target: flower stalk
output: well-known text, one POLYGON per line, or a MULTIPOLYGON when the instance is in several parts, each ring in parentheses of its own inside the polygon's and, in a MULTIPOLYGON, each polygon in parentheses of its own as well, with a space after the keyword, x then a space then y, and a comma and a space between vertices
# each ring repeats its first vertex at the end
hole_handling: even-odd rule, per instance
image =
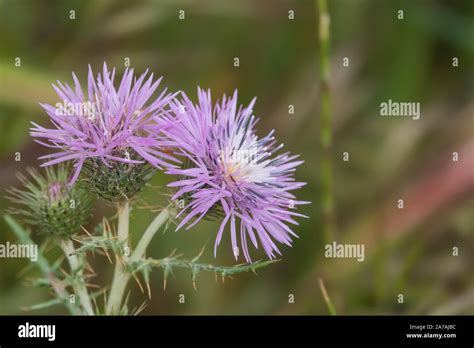
POLYGON ((116 262, 112 284, 107 304, 106 313, 109 314, 116 314, 120 309, 124 292, 130 276, 126 271, 124 265, 129 253, 128 245, 129 237, 129 202, 127 201, 118 205, 118 225, 117 229, 118 241, 122 249, 116 255, 116 262))
POLYGON ((171 216, 170 208, 164 208, 155 218, 152 222, 148 227, 143 235, 140 240, 132 254, 130 261, 133 262, 137 261, 144 257, 147 248, 156 233, 160 228, 162 226, 168 221, 171 216))
POLYGON ((337 313, 331 300, 327 292, 326 288, 322 279, 320 277, 318 280, 320 289, 324 300, 328 309, 329 314, 333 316, 337 315, 337 313))
POLYGON ((107 314, 115 314, 119 312, 121 307, 122 302, 126 287, 132 275, 126 270, 126 264, 136 262, 140 260, 144 257, 147 248, 157 231, 168 221, 171 216, 170 208, 166 208, 159 213, 148 227, 130 257, 128 257, 128 244, 129 234, 128 230, 129 226, 129 202, 119 206, 118 211, 118 236, 119 244, 124 245, 123 259, 121 261, 119 255, 117 255, 117 262, 115 267, 115 271, 106 311, 107 314))
POLYGON ((331 106, 330 83, 330 17, 327 6, 327 0, 316 0, 316 5, 319 16, 319 70, 321 82, 320 83, 320 138, 322 153, 320 168, 320 172, 321 188, 322 192, 321 197, 324 237, 326 243, 330 243, 334 238, 336 231, 336 223, 334 201, 332 159, 332 123, 331 106))
POLYGON ((71 272, 78 281, 74 283, 73 289, 75 293, 79 298, 80 303, 85 315, 94 315, 94 310, 84 281, 83 267, 82 263, 79 259, 78 255, 73 254, 74 248, 72 241, 69 239, 62 239, 59 243, 60 246, 67 258, 71 269, 71 272))

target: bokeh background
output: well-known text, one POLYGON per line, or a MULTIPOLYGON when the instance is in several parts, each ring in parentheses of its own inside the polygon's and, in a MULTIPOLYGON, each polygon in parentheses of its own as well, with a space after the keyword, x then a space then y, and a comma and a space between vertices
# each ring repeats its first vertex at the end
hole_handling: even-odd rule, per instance
MULTIPOLYGON (((261 136, 275 127, 278 139, 293 153, 300 153, 305 162, 297 172, 297 178, 309 184, 299 192, 299 198, 314 202, 300 210, 311 218, 302 220, 293 248, 284 248, 283 260, 254 274, 240 274, 224 283, 215 282, 212 274, 200 274, 194 291, 188 270, 178 270, 168 281, 167 291, 162 291, 162 273, 158 269, 152 273, 152 295, 144 314, 328 314, 317 281, 321 277, 339 314, 474 314, 474 136, 473 61, 474 52, 473 1, 418 1, 340 0, 328 1, 331 18, 331 90, 334 137, 333 155, 338 242, 365 243, 366 261, 327 259, 324 255, 320 208, 319 91, 317 30, 319 17, 312 1, 258 0, 254 1, 190 0, 90 1, 0 0, 0 189, 19 184, 14 173, 39 164, 37 157, 47 151, 32 141, 28 133, 30 120, 45 125, 48 119, 37 103, 59 101, 50 85, 57 80, 72 82, 71 70, 84 82, 88 63, 98 70, 104 61, 122 71, 126 57, 138 73, 148 68, 164 78, 164 84, 172 90, 182 89, 195 98, 197 86, 211 88, 215 99, 238 88, 240 103, 248 103, 254 95, 258 97, 255 112, 261 119, 259 131, 261 136), (379 117, 379 104, 387 100, 421 102, 421 119, 379 117), (397 199, 405 199, 405 209, 397 210, 397 199), (21 163, 13 160, 16 151, 23 153, 21 163), (344 163, 341 153, 349 151, 350 161, 344 163), (342 67, 343 56, 350 59, 350 67, 342 67), (186 304, 177 303, 180 294, 186 294, 186 304), (459 162, 452 162, 452 152, 459 152, 459 162), (404 10, 404 21, 396 18, 399 9, 404 10), (397 294, 404 294, 404 304, 397 303, 397 294), (453 56, 459 58, 459 67, 452 66, 453 56), (233 67, 234 57, 240 58, 240 67, 233 67), (185 20, 179 20, 179 10, 185 10, 185 20), (21 57, 21 67, 15 67, 15 57, 21 57), (288 18, 289 9, 295 11, 294 21, 288 18), (295 114, 288 114, 288 105, 295 106, 295 114), (289 293, 295 296, 295 304, 288 303, 289 293), (459 256, 452 256, 453 247, 459 247, 459 256), (69 18, 71 9, 75 11, 75 20, 69 18)), ((189 231, 160 233, 153 241, 149 256, 165 257, 174 249, 191 258, 207 245, 201 260, 222 265, 233 265, 229 238, 223 240, 216 260, 211 253, 218 223, 205 221, 189 231)), ((50 298, 46 289, 32 288, 27 281, 36 272, 20 273, 27 265, 26 260, 0 259, 0 314, 25 313, 21 308, 50 298)), ((134 241, 155 215, 148 210, 136 208, 131 216, 134 241)), ((92 261, 98 275, 92 281, 100 285, 110 283, 112 267, 105 257, 96 256, 92 261)), ((159 174, 142 196, 144 205, 164 203, 156 187, 165 185, 168 179, 159 174)), ((113 216, 113 207, 97 200, 90 230, 105 216, 113 216)), ((16 240, 2 219, 0 223, 0 243, 16 240)), ((131 305, 140 305, 145 297, 133 283, 131 305)), ((67 313, 60 306, 30 313, 67 313)), ((9 206, 2 193, 0 200, 2 212, 9 206)), ((49 256, 52 260, 59 254, 51 249, 49 256)))

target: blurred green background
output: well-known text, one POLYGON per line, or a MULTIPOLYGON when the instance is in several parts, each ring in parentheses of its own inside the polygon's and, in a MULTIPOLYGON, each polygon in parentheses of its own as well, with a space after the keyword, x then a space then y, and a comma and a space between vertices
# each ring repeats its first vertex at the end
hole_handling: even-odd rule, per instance
MULTIPOLYGON (((214 100, 238 88, 240 101, 244 105, 257 95, 255 114, 261 118, 258 132, 262 135, 275 127, 277 137, 291 153, 300 153, 305 162, 296 173, 298 179, 309 184, 299 192, 299 198, 313 202, 299 210, 310 217, 294 230, 300 235, 293 248, 284 248, 283 260, 254 274, 241 274, 223 284, 211 274, 200 274, 194 291, 188 270, 178 270, 168 281, 167 291, 162 290, 162 271, 152 272, 152 297, 144 314, 327 314, 317 279, 322 278, 339 314, 474 314, 474 136, 473 60, 474 52, 473 1, 418 1, 340 0, 328 1, 331 18, 331 91, 334 125, 333 154, 338 231, 336 241, 365 244, 365 262, 324 258, 320 209, 319 160, 319 98, 317 13, 313 1, 255 0, 229 1, 215 0, 70 1, 0 0, 0 189, 19 184, 14 173, 39 164, 37 157, 47 151, 32 141, 28 133, 30 120, 46 126, 49 120, 37 103, 59 101, 50 84, 56 80, 72 83, 71 70, 85 83, 88 63, 97 71, 104 61, 122 71, 126 57, 138 73, 148 68, 164 78, 164 84, 172 90, 182 89, 195 99, 197 85, 212 89, 214 100), (379 104, 386 100, 421 102, 421 119, 380 117, 379 104), (178 304, 178 294, 186 294, 186 304, 178 304), (13 160, 16 151, 23 153, 21 163, 13 160), (396 204, 401 197, 406 207, 399 211, 396 204), (459 162, 452 162, 452 152, 459 152, 459 162), (350 67, 342 67, 343 57, 350 59, 350 67), (349 151, 350 161, 344 162, 341 154, 349 151), (404 20, 396 19, 399 9, 404 10, 404 20), (459 247, 459 256, 452 256, 452 247, 459 247), (452 67, 453 56, 459 59, 459 67, 452 67), (240 67, 233 67, 234 57, 240 58, 240 67), (179 10, 185 10, 185 20, 179 20, 179 10), (290 10, 295 11, 294 21, 287 18, 290 10), (15 57, 21 58, 21 67, 15 67, 15 57), (295 303, 288 303, 289 293, 295 296, 295 303), (294 105, 295 114, 289 114, 288 105, 294 105), (404 294, 404 303, 398 303, 398 294, 404 294), (70 20, 70 11, 75 10, 75 20, 70 20)), ((212 256, 217 223, 203 222, 191 230, 156 235, 148 255, 164 258, 174 249, 191 258, 207 244, 202 261, 223 265, 234 265, 229 238, 223 240, 216 260, 212 256)), ((30 287, 27 280, 37 273, 18 274, 27 264, 26 260, 0 259, 0 314, 26 313, 20 308, 49 299, 48 291, 30 287)), ((105 257, 97 256, 91 260, 97 273, 92 283, 101 285, 110 283, 112 267, 105 257)), ((132 214, 134 241, 155 215, 137 207, 132 214)), ((114 212, 112 207, 98 200, 89 229, 114 212)), ((150 205, 164 202, 155 189, 149 188, 141 198, 150 205)), ((140 305, 146 297, 133 282, 131 305, 140 305)), ((0 243, 16 240, 2 220, 0 224, 0 243)), ((66 313, 61 306, 31 313, 66 313)), ((153 181, 154 186, 165 185, 168 179, 160 174, 153 181)), ((9 206, 1 194, 0 207, 3 211, 9 206)), ((53 249, 49 255, 53 258, 58 255, 53 249)))

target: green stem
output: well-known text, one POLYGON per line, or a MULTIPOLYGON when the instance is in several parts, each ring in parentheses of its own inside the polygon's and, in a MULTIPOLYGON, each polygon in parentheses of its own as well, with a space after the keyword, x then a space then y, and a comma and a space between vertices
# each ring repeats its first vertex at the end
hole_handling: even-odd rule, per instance
MULTIPOLYGON (((114 314, 119 312, 125 290, 132 274, 124 269, 124 263, 117 262, 113 281, 107 305, 107 314, 114 314)), ((143 234, 138 244, 127 263, 130 263, 138 261, 144 256, 147 248, 157 231, 169 220, 171 213, 169 208, 165 208, 155 218, 143 234)), ((119 241, 128 241, 128 222, 129 218, 128 213, 128 203, 126 208, 119 208, 119 218, 118 227, 119 241)))
POLYGON ((327 306, 330 315, 337 315, 336 311, 328 294, 324 285, 323 279, 319 278, 319 284, 321 292, 322 292, 323 298, 327 306))
MULTIPOLYGON (((107 303, 106 310, 107 315, 119 313, 121 306, 124 292, 129 279, 129 275, 124 268, 125 264, 125 260, 122 259, 122 253, 126 258, 126 254, 122 251, 117 253, 116 258, 116 262, 112 284, 107 303)), ((128 248, 129 234, 129 203, 127 202, 118 206, 118 241, 120 245, 123 245, 124 251, 127 246, 128 248)))
POLYGON ((331 107, 330 84, 330 55, 329 51, 330 45, 330 17, 327 8, 327 4, 326 0, 316 0, 316 6, 318 10, 319 16, 319 69, 321 81, 320 92, 320 103, 321 107, 320 114, 320 138, 322 150, 322 154, 320 166, 321 193, 321 197, 324 237, 326 244, 334 240, 334 235, 336 231, 336 224, 334 202, 332 159, 332 126, 331 107))
POLYGON ((73 286, 75 294, 79 297, 79 300, 83 310, 86 315, 94 315, 94 310, 85 284, 83 281, 83 271, 81 263, 77 255, 73 255, 74 247, 72 241, 68 239, 69 240, 61 240, 59 243, 67 258, 71 269, 71 273, 80 279, 73 286))
POLYGON ((167 222, 170 217, 170 212, 169 208, 165 208, 160 214, 158 214, 146 230, 140 240, 131 257, 131 262, 137 261, 144 257, 147 248, 152 239, 156 233, 163 224, 167 222))
MULTIPOLYGON (((69 301, 69 293, 62 287, 57 285, 58 281, 55 275, 53 270, 48 261, 43 255, 42 253, 38 253, 38 259, 35 264, 41 271, 45 277, 48 280, 57 296, 65 305, 71 314, 80 314, 78 307, 72 305, 69 301)), ((22 244, 26 244, 31 245, 35 244, 29 236, 28 232, 23 229, 12 217, 8 215, 4 215, 5 220, 17 237, 22 244)))

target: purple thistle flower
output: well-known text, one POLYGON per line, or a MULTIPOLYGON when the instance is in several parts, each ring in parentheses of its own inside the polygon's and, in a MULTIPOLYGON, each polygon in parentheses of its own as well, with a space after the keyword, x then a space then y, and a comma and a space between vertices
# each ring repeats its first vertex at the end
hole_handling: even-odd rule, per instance
POLYGON ((247 108, 237 108, 237 90, 231 98, 223 97, 222 102, 212 106, 210 90, 206 92, 198 88, 199 103, 196 105, 183 93, 182 101, 175 100, 170 103, 171 110, 179 120, 179 126, 168 129, 164 131, 175 144, 177 148, 175 154, 183 156, 187 165, 180 168, 168 168, 167 173, 181 176, 178 180, 167 186, 178 188, 172 199, 182 199, 187 203, 177 216, 186 214, 176 230, 189 223, 186 229, 190 228, 211 212, 217 208, 223 212, 224 216, 215 240, 214 257, 221 241, 225 227, 229 224, 232 247, 236 260, 238 256, 238 238, 247 262, 252 262, 248 248, 248 238, 256 249, 261 244, 268 257, 272 259, 281 254, 276 242, 291 246, 292 236, 298 237, 288 225, 298 225, 293 216, 304 216, 292 210, 296 205, 310 203, 302 201, 297 201, 290 191, 303 187, 305 183, 295 181, 293 175, 295 168, 304 162, 297 159, 299 155, 291 155, 287 152, 274 155, 283 145, 275 146, 276 142, 272 130, 266 137, 258 138, 254 129, 258 119, 252 114, 255 98, 247 108))
POLYGON ((161 132, 172 124, 172 120, 165 116, 163 110, 175 95, 167 94, 166 89, 155 99, 146 106, 152 95, 160 84, 161 78, 154 82, 152 73, 145 82, 148 70, 137 79, 133 77, 133 69, 126 69, 118 87, 114 87, 115 68, 109 72, 104 62, 102 76, 99 72, 96 79, 89 64, 87 91, 85 95, 76 76, 72 74, 75 86, 73 90, 69 85, 58 82, 52 86, 63 101, 54 107, 48 104, 39 104, 46 110, 54 127, 46 128, 32 122, 31 134, 39 144, 60 151, 38 158, 48 160, 41 166, 48 166, 70 160, 74 161, 75 171, 70 180, 71 184, 75 182, 85 161, 89 159, 97 159, 106 166, 111 167, 110 161, 134 164, 150 163, 154 167, 160 168, 169 166, 166 160, 177 161, 165 151, 169 143, 161 136, 161 132), (133 156, 128 150, 134 151, 133 156))

